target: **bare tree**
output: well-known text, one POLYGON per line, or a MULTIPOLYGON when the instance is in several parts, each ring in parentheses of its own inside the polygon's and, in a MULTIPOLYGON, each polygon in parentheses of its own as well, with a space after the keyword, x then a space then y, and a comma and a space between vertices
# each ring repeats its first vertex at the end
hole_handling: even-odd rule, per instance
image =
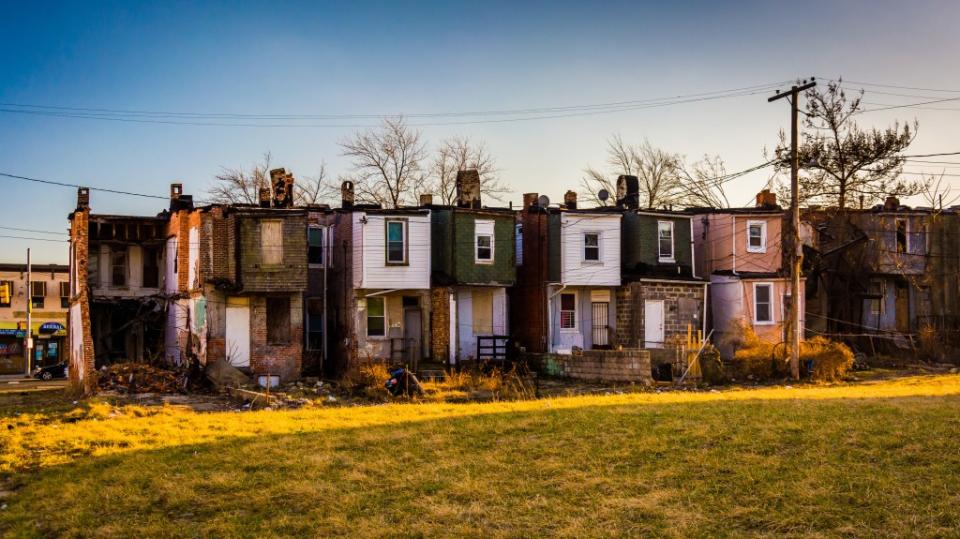
POLYGON ((257 205, 259 200, 259 192, 261 188, 271 189, 269 173, 272 157, 270 152, 265 152, 260 162, 255 163, 247 170, 240 168, 229 168, 223 167, 220 173, 215 176, 215 183, 208 191, 210 200, 216 203, 227 204, 246 204, 257 205))
POLYGON ((385 207, 398 207, 410 198, 419 184, 423 183, 426 176, 421 166, 426 157, 425 143, 421 141, 421 132, 409 128, 402 117, 384 118, 379 128, 357 133, 339 142, 344 156, 351 158, 353 163, 353 173, 345 178, 354 180, 357 198, 361 201, 381 204, 385 207))
POLYGON ((702 159, 687 166, 686 161, 681 161, 679 171, 682 181, 680 185, 681 203, 693 206, 724 208, 731 206, 723 188, 723 181, 727 176, 725 164, 720 156, 713 156, 705 155, 702 159))
POLYGON ((312 177, 307 176, 297 179, 294 191, 295 205, 300 206, 304 206, 312 204, 329 203, 337 199, 339 192, 339 187, 333 183, 327 175, 326 168, 326 164, 322 162, 318 174, 312 177))
POLYGON ((451 137, 441 142, 430 168, 432 179, 423 192, 429 191, 438 197, 440 204, 453 205, 456 199, 456 176, 459 171, 471 169, 475 169, 479 172, 481 193, 499 201, 508 193, 509 189, 502 185, 499 179, 495 160, 483 142, 474 143, 467 137, 451 137))
MULTIPOLYGON (((805 129, 798 150, 798 157, 801 168, 806 172, 800 178, 801 201, 825 203, 844 209, 854 196, 870 205, 890 195, 905 196, 920 194, 925 188, 925 182, 900 179, 904 158, 900 155, 915 138, 918 123, 900 126, 899 122, 884 130, 862 130, 852 118, 861 111, 862 90, 858 95, 848 98, 839 81, 832 81, 821 89, 811 89, 806 94, 805 129)), ((778 171, 790 170, 791 148, 782 131, 776 153, 778 171)))
POLYGON ((953 189, 945 179, 943 172, 939 176, 932 174, 928 177, 924 176, 924 181, 925 187, 921 194, 924 200, 928 206, 938 211, 942 211, 944 207, 952 206, 960 197, 960 193, 954 194, 953 189))

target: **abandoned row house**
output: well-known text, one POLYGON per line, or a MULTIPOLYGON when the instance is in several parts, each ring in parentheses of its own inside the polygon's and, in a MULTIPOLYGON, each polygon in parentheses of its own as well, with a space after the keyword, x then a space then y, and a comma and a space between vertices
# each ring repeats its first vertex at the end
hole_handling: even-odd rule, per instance
MULTIPOLYGON (((478 172, 470 170, 457 174, 455 204, 437 205, 425 194, 416 206, 390 208, 356 202, 352 181, 342 183, 340 207, 293 205, 294 178, 283 169, 275 169, 257 205, 227 204, 196 206, 178 183, 171 186, 169 207, 154 217, 91 214, 88 189, 79 189, 77 209, 70 215, 70 277, 66 298, 71 376, 82 384, 93 369, 117 360, 145 360, 171 363, 224 361, 267 382, 285 382, 306 374, 337 376, 373 360, 404 363, 418 369, 450 367, 514 353, 569 354, 576 350, 646 349, 654 363, 671 361, 677 343, 692 332, 710 336, 724 359, 732 357, 745 328, 775 343, 786 340, 792 296, 782 243, 787 217, 772 192, 762 191, 754 208, 693 208, 677 211, 640 208, 639 180, 631 175, 618 177, 615 204, 581 209, 572 190, 558 206, 533 192, 525 195, 521 209, 483 206, 478 172)), ((883 207, 843 213, 807 210, 801 228, 806 270, 799 296, 806 334, 892 332, 907 336, 925 326, 957 326, 958 276, 956 211, 912 210, 890 200, 883 207)))

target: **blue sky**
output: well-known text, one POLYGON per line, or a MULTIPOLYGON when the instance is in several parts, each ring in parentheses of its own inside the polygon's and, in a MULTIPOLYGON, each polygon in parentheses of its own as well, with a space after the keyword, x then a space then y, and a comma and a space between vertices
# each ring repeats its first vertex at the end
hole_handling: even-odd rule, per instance
MULTIPOLYGON (((530 3, 317 3, 123 3, 60 4, 6 3, 0 27, 0 102, 78 107, 216 113, 381 114, 546 107, 652 98, 736 88, 808 76, 960 91, 960 75, 955 68, 960 39, 953 26, 960 17, 960 4, 953 2, 847 2, 746 2, 724 5, 718 2, 530 3)), ((271 150, 275 163, 301 175, 314 175, 323 161, 334 176, 350 169, 336 143, 355 129, 343 127, 264 128, 144 124, 0 113, 0 172, 163 195, 172 181, 183 181, 187 192, 201 195, 221 167, 246 166, 271 150)), ((432 143, 456 134, 487 142, 517 203, 522 192, 537 191, 558 199, 567 188, 577 188, 584 166, 603 164, 606 139, 615 132, 636 143, 647 137, 654 145, 690 156, 720 154, 731 172, 759 164, 789 118, 786 103, 768 104, 763 94, 600 115, 518 122, 422 127, 424 137, 432 143)), ((6 203, 0 215, 0 226, 61 231, 75 202, 75 191, 0 178, 6 203)), ((920 121, 920 133, 912 149, 918 153, 960 150, 958 111, 909 108, 863 115, 862 125, 885 125, 896 119, 920 121)), ((0 238, 0 262, 22 261, 25 248, 32 244, 37 262, 65 262, 65 244, 0 238)), ((94 192, 91 200, 95 212, 155 214, 164 202, 94 192)), ((769 176, 761 172, 728 184, 731 202, 744 205, 769 176)), ((869 94, 865 100, 888 103, 913 103, 921 98, 869 94)), ((931 95, 917 90, 901 90, 904 94, 931 95)))

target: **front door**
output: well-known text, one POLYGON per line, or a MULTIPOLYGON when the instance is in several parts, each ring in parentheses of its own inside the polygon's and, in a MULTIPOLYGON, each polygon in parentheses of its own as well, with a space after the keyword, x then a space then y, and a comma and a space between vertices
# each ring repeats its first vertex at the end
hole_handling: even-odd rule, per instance
POLYGON ((592 339, 594 348, 609 346, 609 302, 592 302, 592 339))
POLYGON ((661 300, 646 300, 644 304, 645 321, 644 326, 644 348, 662 348, 664 343, 664 302, 661 300))
POLYGON ((229 364, 235 367, 250 367, 250 339, 249 302, 248 298, 238 298, 227 298, 226 315, 226 355, 229 364))
POLYGON ((415 366, 421 357, 422 322, 420 308, 416 309, 406 309, 404 312, 404 335, 408 357, 406 358, 415 366))

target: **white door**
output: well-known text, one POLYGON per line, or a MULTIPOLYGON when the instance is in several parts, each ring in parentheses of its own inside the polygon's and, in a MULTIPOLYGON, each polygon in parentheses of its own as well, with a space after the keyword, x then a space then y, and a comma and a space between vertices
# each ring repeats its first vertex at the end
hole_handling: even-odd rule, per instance
POLYGON ((644 306, 645 315, 644 334, 644 348, 662 348, 664 343, 664 302, 661 300, 646 300, 644 306))
POLYGON ((249 306, 248 298, 227 298, 226 315, 226 332, 225 336, 227 360, 233 367, 250 367, 250 329, 249 306))

